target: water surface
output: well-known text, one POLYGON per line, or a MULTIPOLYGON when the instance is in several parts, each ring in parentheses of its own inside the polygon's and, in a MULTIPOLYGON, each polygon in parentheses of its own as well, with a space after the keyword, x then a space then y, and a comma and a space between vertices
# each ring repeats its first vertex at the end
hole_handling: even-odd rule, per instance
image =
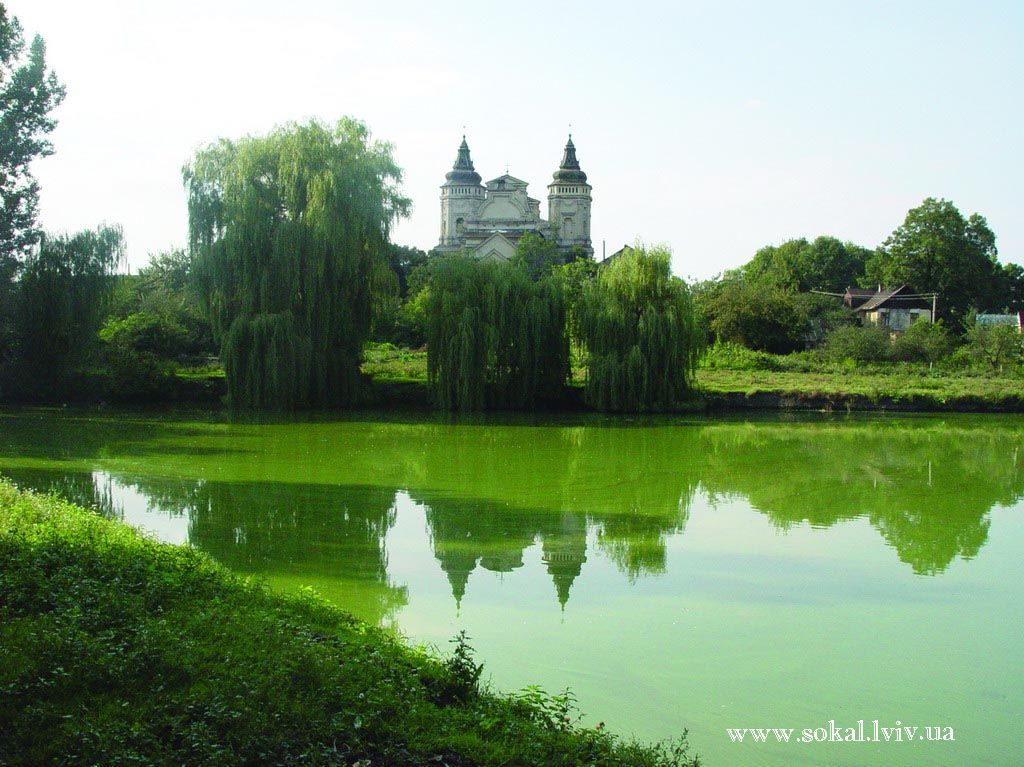
POLYGON ((614 730, 648 739, 672 737, 688 726, 692 743, 710 765, 1009 765, 1019 763, 1021 702, 1024 698, 1024 471, 1024 419, 1017 417, 864 417, 482 420, 459 422, 371 413, 291 422, 229 423, 218 417, 26 412, 0 413, 0 473, 24 486, 54 490, 173 542, 195 545, 232 568, 286 590, 308 586, 368 621, 395 627, 412 640, 441 646, 460 629, 466 629, 496 688, 513 690, 535 682, 554 692, 570 686, 593 724, 600 715, 614 730), (954 742, 730 743, 726 727, 814 728, 877 721, 883 726, 953 727, 954 742))

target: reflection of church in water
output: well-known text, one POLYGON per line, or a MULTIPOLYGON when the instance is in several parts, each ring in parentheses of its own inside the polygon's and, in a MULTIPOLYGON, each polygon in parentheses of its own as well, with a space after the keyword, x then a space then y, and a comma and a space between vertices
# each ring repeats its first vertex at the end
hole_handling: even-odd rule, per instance
POLYGON ((460 508, 447 507, 440 515, 428 503, 427 508, 428 526, 432 531, 434 553, 447 577, 456 603, 461 604, 471 573, 478 567, 493 573, 508 573, 524 566, 524 552, 541 540, 541 560, 552 580, 558 601, 563 609, 568 601, 571 588, 587 559, 587 523, 584 515, 565 513, 559 515, 522 513, 512 517, 504 515, 481 515, 478 507, 468 504, 460 508))

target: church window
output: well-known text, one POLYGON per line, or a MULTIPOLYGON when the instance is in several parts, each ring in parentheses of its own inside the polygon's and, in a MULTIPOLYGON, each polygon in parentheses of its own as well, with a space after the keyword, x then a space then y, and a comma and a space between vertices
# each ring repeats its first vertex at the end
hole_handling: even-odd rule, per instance
POLYGON ((460 217, 456 219, 455 225, 456 229, 456 233, 460 235, 464 232, 464 219, 460 217))

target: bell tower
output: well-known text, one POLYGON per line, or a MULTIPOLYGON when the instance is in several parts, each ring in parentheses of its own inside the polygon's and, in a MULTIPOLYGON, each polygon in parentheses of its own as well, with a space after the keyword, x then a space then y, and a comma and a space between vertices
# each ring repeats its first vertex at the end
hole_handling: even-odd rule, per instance
POLYGON ((587 182, 587 176, 581 169, 576 154, 576 150, 570 133, 561 163, 548 187, 548 218, 552 229, 556 234, 556 243, 559 249, 566 254, 577 248, 586 253, 588 257, 594 256, 591 241, 590 219, 592 198, 591 194, 592 188, 587 182))
POLYGON ((484 200, 485 191, 481 183, 481 176, 475 171, 466 139, 464 135, 456 159, 451 171, 446 174, 446 181, 441 188, 441 232, 439 244, 439 250, 456 250, 464 245, 463 232, 471 219, 475 217, 477 210, 484 200))

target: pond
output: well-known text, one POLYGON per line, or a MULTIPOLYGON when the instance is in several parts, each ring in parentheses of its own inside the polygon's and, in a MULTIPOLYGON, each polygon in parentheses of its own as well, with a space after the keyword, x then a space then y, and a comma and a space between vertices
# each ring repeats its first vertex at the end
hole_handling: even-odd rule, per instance
POLYGON ((1024 672, 1024 418, 998 416, 675 418, 628 419, 564 418, 451 420, 374 412, 290 421, 230 422, 221 416, 13 411, 0 414, 0 472, 25 488, 51 489, 167 540, 198 547, 229 567, 287 591, 308 587, 368 621, 396 628, 412 641, 447 649, 447 640, 465 628, 493 686, 506 691, 537 683, 553 693, 571 687, 590 725, 603 718, 614 731, 654 741, 689 731, 691 743, 710 765, 1009 765, 1019 757, 1024 672), (738 738, 729 728, 794 728, 788 743, 772 732, 738 738))

